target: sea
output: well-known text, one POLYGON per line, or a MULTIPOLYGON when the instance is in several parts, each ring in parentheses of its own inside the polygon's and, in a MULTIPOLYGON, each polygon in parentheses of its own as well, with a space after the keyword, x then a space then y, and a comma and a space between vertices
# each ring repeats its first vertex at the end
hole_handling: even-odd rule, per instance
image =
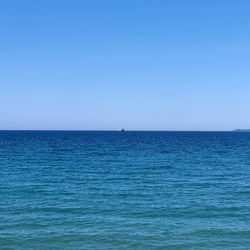
POLYGON ((181 132, 135 131, 118 132, 114 131, 0 131, 0 249, 175 249, 250 249, 250 133, 228 132, 181 132))

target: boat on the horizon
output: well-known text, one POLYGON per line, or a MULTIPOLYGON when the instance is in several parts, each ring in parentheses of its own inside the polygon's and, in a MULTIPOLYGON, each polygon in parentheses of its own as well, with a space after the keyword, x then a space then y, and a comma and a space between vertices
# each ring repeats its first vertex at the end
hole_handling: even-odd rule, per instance
POLYGON ((123 128, 121 129, 116 129, 117 132, 124 132, 126 130, 123 128))

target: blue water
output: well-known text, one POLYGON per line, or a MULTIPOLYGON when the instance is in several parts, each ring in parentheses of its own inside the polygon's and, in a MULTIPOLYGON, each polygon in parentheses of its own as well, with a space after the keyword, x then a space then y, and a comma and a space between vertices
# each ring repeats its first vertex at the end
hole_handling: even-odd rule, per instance
POLYGON ((222 132, 100 132, 88 131, 79 132, 67 131, 0 131, 0 249, 7 249, 250 249, 250 133, 222 132))

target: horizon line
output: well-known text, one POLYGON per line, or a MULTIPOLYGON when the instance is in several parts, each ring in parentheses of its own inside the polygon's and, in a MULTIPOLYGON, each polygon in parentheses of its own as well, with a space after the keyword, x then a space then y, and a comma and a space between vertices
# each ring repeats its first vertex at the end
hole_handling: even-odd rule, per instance
MULTIPOLYGON (((116 129, 0 129, 0 131, 80 131, 102 131, 113 132, 111 131, 118 132, 116 129)), ((232 132, 236 130, 249 130, 247 129, 240 129, 222 130, 149 130, 151 129, 146 130, 128 129, 130 130, 125 130, 125 132, 134 132, 132 131, 138 132, 142 131, 148 132, 146 131, 153 132, 191 132, 232 132)))

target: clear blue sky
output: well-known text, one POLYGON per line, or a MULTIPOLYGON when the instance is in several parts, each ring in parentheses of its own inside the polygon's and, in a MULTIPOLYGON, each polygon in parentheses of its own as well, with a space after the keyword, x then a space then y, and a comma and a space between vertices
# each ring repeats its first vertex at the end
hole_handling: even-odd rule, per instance
POLYGON ((123 127, 137 130, 229 130, 235 128, 250 128, 250 1, 246 0, 170 0, 140 0, 112 1, 78 0, 51 0, 29 1, 9 0, 0 2, 0 125, 0 129, 114 129, 123 127))

